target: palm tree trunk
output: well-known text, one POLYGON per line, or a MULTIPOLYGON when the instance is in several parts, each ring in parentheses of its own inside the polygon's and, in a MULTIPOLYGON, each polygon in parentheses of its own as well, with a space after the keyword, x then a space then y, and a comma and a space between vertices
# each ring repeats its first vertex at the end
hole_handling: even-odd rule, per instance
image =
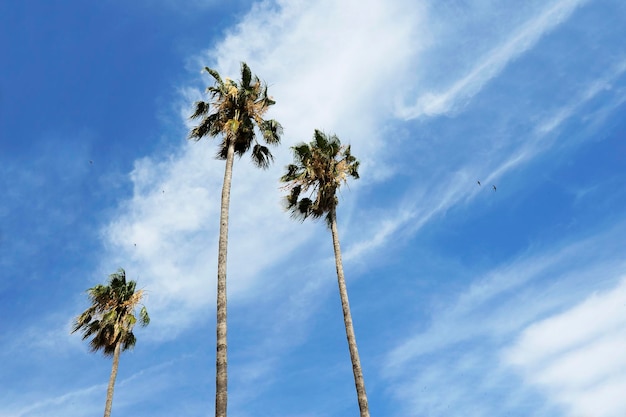
POLYGON ((113 357, 113 362, 112 369, 108 386, 107 391, 107 395, 104 414, 104 417, 110 417, 114 390, 114 386, 118 370, 119 360, 121 347, 121 343, 122 342, 118 341, 115 347, 113 357))
POLYGON ((360 412, 360 417, 370 417, 368 403, 363 375, 358 352, 356 339, 353 327, 346 284, 343 270, 336 218, 336 213, 334 208, 331 213, 331 228, 335 258, 340 297, 341 301, 348 344, 351 358, 357 396, 360 412))
POLYGON ((219 232, 218 255, 217 298, 217 311, 216 315, 217 325, 216 343, 217 347, 216 356, 216 390, 215 417, 227 417, 227 299, 226 282, 227 260, 228 226, 229 207, 232 176, 232 169, 234 157, 234 141, 230 141, 227 152, 225 171, 221 199, 220 229, 219 232))

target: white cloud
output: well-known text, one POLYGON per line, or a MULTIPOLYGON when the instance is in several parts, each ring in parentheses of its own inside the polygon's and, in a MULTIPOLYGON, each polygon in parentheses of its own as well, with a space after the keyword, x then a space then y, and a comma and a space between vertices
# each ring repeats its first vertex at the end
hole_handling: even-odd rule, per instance
POLYGON ((626 269, 619 248, 624 229, 621 225, 598 235, 548 251, 537 249, 523 257, 473 279, 471 284, 437 303, 442 306, 429 311, 430 323, 414 330, 411 323, 416 320, 409 315, 404 324, 397 327, 393 333, 400 334, 381 367, 390 393, 402 403, 405 415, 437 414, 462 415, 455 410, 463 409, 463 415, 493 415, 495 403, 503 414, 507 410, 518 412, 530 402, 535 416, 554 415, 554 410, 549 404, 559 407, 565 405, 583 414, 572 414, 567 417, 603 417, 623 415, 623 400, 614 396, 621 388, 626 359, 619 353, 624 350, 626 341, 626 280, 615 290, 607 292, 606 288, 615 285, 626 269), (528 384, 519 384, 512 369, 519 369, 528 384), (536 399, 536 388, 550 400, 548 404, 536 399), (604 414, 593 414, 593 407, 606 408, 604 414), (597 404, 600 399, 610 400, 611 406, 597 404), (518 334, 522 334, 512 347, 508 345, 518 334), (591 291, 596 294, 583 301, 591 291), (554 317, 554 312, 567 311, 554 317))
MULTIPOLYGON (((198 70, 207 64, 218 69, 222 75, 237 78, 240 60, 247 61, 252 70, 268 82, 270 94, 276 97, 277 103, 268 116, 280 120, 285 130, 282 147, 275 150, 276 164, 267 171, 259 171, 249 164, 246 157, 235 162, 231 203, 229 249, 229 291, 232 300, 243 299, 262 282, 261 271, 285 258, 315 231, 326 232, 321 226, 293 223, 282 209, 278 178, 291 158, 287 147, 298 141, 309 141, 315 127, 338 134, 344 142, 352 144, 354 152, 373 171, 383 174, 387 169, 379 160, 377 153, 384 154, 381 140, 376 133, 382 118, 389 116, 384 110, 388 98, 382 92, 399 88, 393 80, 397 72, 405 68, 414 48, 391 48, 390 45, 417 45, 409 42, 422 17, 414 7, 378 1, 369 2, 281 2, 276 5, 267 2, 258 4, 208 56, 195 58, 198 70)), ((164 160, 149 157, 137 161, 131 176, 135 192, 131 200, 124 202, 103 235, 110 248, 106 265, 121 265, 148 290, 150 305, 156 315, 155 324, 169 330, 165 334, 177 327, 183 328, 192 322, 194 314, 213 302, 219 200, 223 175, 223 163, 214 159, 215 143, 210 140, 184 145, 177 153, 164 160)), ((180 91, 187 102, 202 97, 196 88, 184 87, 180 91)), ((185 119, 189 112, 188 103, 183 103, 181 112, 185 119)), ((211 82, 204 74, 201 83, 211 82)), ((351 187, 353 192, 358 190, 358 184, 351 187)))
MULTIPOLYGON (((592 82, 580 91, 579 95, 558 111, 542 122, 536 128, 537 132, 543 135, 551 132, 560 126, 563 122, 577 113, 581 107, 599 95, 612 89, 613 84, 626 72, 626 60, 622 59, 616 63, 613 67, 608 69, 607 73, 592 82)), ((616 92, 617 99, 615 103, 608 102, 606 107, 611 111, 626 100, 626 95, 616 92)))
MULTIPOLYGON (((217 233, 224 163, 214 159, 214 143, 187 143, 178 154, 165 161, 155 162, 148 158, 137 161, 131 176, 134 186, 134 196, 121 207, 116 219, 104 231, 112 259, 107 259, 106 265, 120 265, 126 268, 131 278, 137 280, 140 287, 146 288, 155 330, 147 330, 148 334, 156 334, 168 339, 195 321, 197 313, 212 303, 216 271, 217 233)), ((259 272, 279 257, 286 256, 295 245, 308 235, 306 228, 299 228, 298 235, 280 207, 276 178, 251 166, 245 159, 236 161, 231 199, 229 263, 229 292, 235 300, 245 296, 246 292, 258 284, 259 272)))
MULTIPOLYGON (((473 157, 467 159, 465 165, 455 169, 452 173, 442 172, 442 177, 435 181, 424 181, 408 191, 395 209, 391 209, 383 216, 376 219, 376 225, 362 231, 365 235, 360 236, 360 241, 351 246, 346 255, 346 259, 353 259, 382 246, 388 242, 391 236, 414 234, 435 217, 443 215, 451 208, 463 203, 469 203, 478 196, 482 189, 474 186, 476 178, 481 178, 483 185, 489 188, 516 170, 531 162, 535 158, 552 150, 564 140, 554 132, 569 120, 583 113, 581 109, 602 94, 610 93, 605 106, 594 115, 584 113, 583 117, 592 129, 612 111, 626 100, 626 92, 618 90, 613 91, 612 86, 626 71, 625 61, 620 61, 597 79, 592 79, 582 86, 578 94, 531 125, 533 131, 524 138, 499 138, 499 143, 490 150, 480 152, 480 160, 473 157)), ((592 139, 593 135, 585 135, 574 141, 570 136, 563 146, 575 147, 585 140, 592 139)))
POLYGON ((509 34, 507 39, 496 46, 485 56, 463 77, 454 81, 444 92, 425 92, 419 96, 415 105, 398 110, 398 115, 406 119, 412 119, 424 116, 429 117, 447 113, 466 103, 469 99, 479 92, 490 80, 500 74, 507 65, 530 49, 546 34, 567 20, 572 13, 580 6, 585 3, 585 0, 560 0, 548 5, 538 14, 533 16, 518 29, 509 34))
POLYGON ((434 312, 434 320, 428 329, 408 337, 391 352, 386 363, 389 373, 401 372, 404 366, 412 360, 465 340, 488 334, 506 335, 515 333, 533 320, 577 300, 593 288, 601 288, 608 283, 614 282, 624 266, 618 249, 621 235, 625 226, 621 224, 595 236, 542 252, 537 248, 538 255, 530 252, 526 255, 476 277, 469 286, 461 291, 453 302, 446 304, 445 310, 434 312), (548 276, 552 285, 543 287, 536 284, 544 281, 548 276), (559 293, 562 288, 571 288, 568 292, 559 293), (595 251, 589 248, 603 248, 595 251))
POLYGON ((379 130, 383 120, 392 116, 390 110, 394 96, 401 90, 412 60, 428 40, 426 34, 426 12, 420 5, 410 1, 388 2, 376 0, 366 2, 353 0, 338 2, 327 0, 315 2, 293 1, 265 2, 258 4, 216 48, 209 52, 209 59, 224 74, 237 74, 240 59, 245 61, 270 84, 271 94, 278 100, 273 113, 285 128, 285 144, 290 145, 298 141, 309 141, 315 128, 335 133, 344 141, 354 144, 356 153, 369 167, 371 173, 376 169, 385 170, 376 163, 386 152, 379 130))
POLYGON ((626 280, 622 280, 620 284, 612 290, 594 293, 581 303, 562 313, 535 323, 525 329, 515 343, 504 354, 505 361, 519 370, 527 382, 547 392, 550 399, 568 408, 568 416, 618 417, 626 414, 626 398, 623 394, 626 384, 626 357, 623 353, 626 349, 626 280))

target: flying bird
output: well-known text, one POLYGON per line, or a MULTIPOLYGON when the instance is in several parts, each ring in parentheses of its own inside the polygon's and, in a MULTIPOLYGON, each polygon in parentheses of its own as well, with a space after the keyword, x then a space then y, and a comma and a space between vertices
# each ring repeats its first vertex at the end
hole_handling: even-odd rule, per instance
POLYGON ((494 191, 494 193, 497 189, 495 185, 492 185, 492 187, 494 191))
POLYGON ((481 186, 481 182, 479 181, 477 181, 477 183, 480 187, 481 186))
POLYGON ((91 160, 88 161, 90 162, 88 163, 93 164, 93 161, 91 160))

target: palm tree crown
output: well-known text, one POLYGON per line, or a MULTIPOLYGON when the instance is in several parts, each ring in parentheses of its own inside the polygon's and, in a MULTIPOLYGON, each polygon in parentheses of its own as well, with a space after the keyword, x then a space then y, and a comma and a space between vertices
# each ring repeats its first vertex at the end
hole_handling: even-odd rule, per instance
MULTIPOLYGON (((121 350, 126 350, 135 346, 136 338, 132 330, 137 321, 135 314, 135 309, 141 302, 143 295, 143 290, 136 290, 136 281, 126 281, 125 271, 120 268, 117 272, 109 276, 109 285, 97 285, 87 291, 92 305, 74 320, 72 333, 81 330, 83 340, 91 338, 90 345, 92 352, 102 350, 105 356, 113 356, 117 345, 121 343, 121 350)), ((150 318, 144 305, 139 312, 139 324, 145 326, 149 324, 150 318)))
POLYGON ((338 203, 336 193, 340 186, 347 181, 347 177, 359 178, 358 170, 359 162, 351 153, 350 146, 342 146, 336 135, 327 135, 319 130, 315 130, 313 141, 308 144, 302 143, 292 147, 294 155, 294 164, 288 165, 286 174, 280 180, 287 183, 286 188, 291 191, 286 197, 287 209, 291 211, 293 216, 303 220, 308 217, 319 218, 325 214, 329 225, 338 203), (302 193, 310 195, 307 197, 301 197, 302 193))
POLYGON ((199 125, 192 129, 189 135, 190 139, 199 140, 206 136, 214 137, 222 134, 222 141, 217 155, 218 159, 226 160, 230 143, 234 143, 234 153, 241 157, 252 147, 252 160, 258 167, 267 168, 274 159, 267 147, 257 142, 255 132, 255 125, 259 130, 265 143, 272 145, 279 144, 282 127, 276 120, 264 120, 263 116, 270 107, 275 104, 274 100, 267 95, 267 85, 261 82, 257 76, 252 74, 250 69, 246 63, 241 63, 241 79, 240 84, 228 78, 223 81, 218 72, 208 67, 204 69, 215 79, 215 84, 208 87, 206 91, 211 98, 211 102, 199 101, 195 103, 195 109, 190 118, 194 119, 201 118, 199 125))

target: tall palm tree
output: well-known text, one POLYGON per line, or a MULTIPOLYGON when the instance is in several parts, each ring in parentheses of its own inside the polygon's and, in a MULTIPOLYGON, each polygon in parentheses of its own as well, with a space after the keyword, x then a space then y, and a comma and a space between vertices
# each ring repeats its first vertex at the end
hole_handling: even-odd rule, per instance
MULTIPOLYGON (((90 347, 93 352, 102 350, 105 356, 113 356, 112 370, 108 386, 104 417, 109 417, 111 413, 114 386, 119 364, 120 352, 133 348, 137 340, 133 332, 133 328, 137 321, 135 310, 140 304, 144 294, 142 290, 136 290, 136 281, 126 281, 126 273, 121 267, 117 272, 109 275, 109 285, 97 285, 87 290, 92 305, 80 315, 75 318, 72 333, 80 330, 83 336, 83 340, 91 338, 90 347)), ((139 324, 146 327, 151 321, 144 305, 139 310, 139 324)))
POLYGON ((338 200, 336 194, 341 185, 346 182, 348 176, 359 179, 358 170, 359 162, 351 153, 350 146, 342 146, 338 137, 334 135, 327 135, 319 130, 315 130, 313 141, 308 144, 302 143, 292 148, 294 155, 294 164, 288 165, 286 174, 280 180, 288 184, 284 187, 290 191, 286 198, 287 209, 291 211, 293 217, 303 220, 309 217, 315 219, 324 216, 332 234, 337 276, 345 326, 361 417, 369 417, 368 403, 365 387, 350 310, 347 289, 343 270, 337 226, 336 211, 338 200))
POLYGON ((276 120, 263 120, 264 113, 276 102, 267 95, 267 85, 261 82, 257 76, 253 76, 250 69, 246 63, 241 63, 241 81, 238 83, 228 78, 223 81, 218 72, 205 66, 205 70, 214 78, 214 85, 207 88, 210 102, 199 101, 195 103, 195 110, 190 119, 201 119, 199 124, 190 131, 189 139, 199 140, 206 136, 214 137, 221 136, 217 158, 225 161, 225 171, 221 197, 221 206, 218 251, 217 302, 216 402, 215 413, 216 417, 226 417, 227 413, 227 302, 226 281, 228 230, 228 221, 233 160, 235 155, 242 156, 251 148, 252 161, 257 167, 266 169, 274 159, 268 148, 257 141, 255 127, 266 144, 275 145, 279 143, 283 128, 276 120))

